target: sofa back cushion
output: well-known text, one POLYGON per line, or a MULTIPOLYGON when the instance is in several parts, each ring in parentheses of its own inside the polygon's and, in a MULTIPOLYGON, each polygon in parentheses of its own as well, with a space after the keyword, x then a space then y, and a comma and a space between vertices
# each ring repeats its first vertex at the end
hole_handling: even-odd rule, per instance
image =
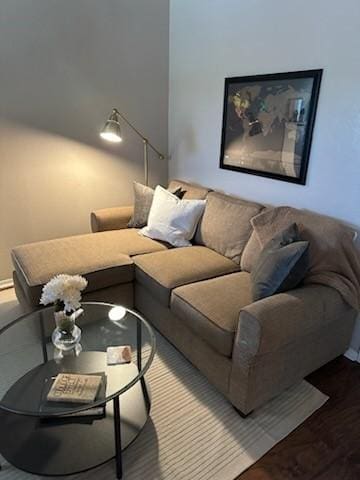
POLYGON ((211 189, 195 184, 188 183, 183 181, 174 179, 169 182, 168 190, 172 192, 179 188, 183 191, 185 191, 184 196, 181 198, 188 200, 204 200, 207 196, 211 189))
POLYGON ((212 249, 239 264, 243 250, 252 232, 252 227, 250 220, 255 216, 263 209, 262 205, 235 197, 226 195, 216 192, 210 192, 207 197, 207 201, 204 213, 197 230, 195 238, 195 243, 204 245, 212 249))

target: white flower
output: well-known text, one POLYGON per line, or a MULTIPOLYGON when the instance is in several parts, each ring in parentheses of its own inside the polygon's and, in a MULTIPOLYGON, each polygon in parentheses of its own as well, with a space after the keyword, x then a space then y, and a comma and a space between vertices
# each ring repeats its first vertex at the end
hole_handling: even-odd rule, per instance
POLYGON ((81 291, 85 289, 88 283, 86 279, 79 275, 75 275, 59 274, 51 279, 43 288, 40 304, 47 305, 59 301, 63 302, 66 311, 74 311, 80 308, 81 291))

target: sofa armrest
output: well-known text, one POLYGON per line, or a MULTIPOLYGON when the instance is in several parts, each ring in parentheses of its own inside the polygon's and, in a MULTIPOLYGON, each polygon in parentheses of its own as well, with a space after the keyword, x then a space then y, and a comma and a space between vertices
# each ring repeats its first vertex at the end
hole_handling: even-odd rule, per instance
POLYGON ((233 352, 233 360, 238 363, 243 362, 251 363, 255 357, 277 351, 310 335, 332 323, 337 321, 341 322, 354 321, 357 312, 345 303, 337 291, 327 286, 311 284, 285 293, 277 294, 260 300, 243 308, 240 313, 238 325, 233 352))
POLYGON ((128 223, 133 214, 133 206, 126 206, 122 207, 116 207, 101 209, 91 212, 91 226, 92 232, 98 232, 110 230, 114 230, 123 229, 127 228, 128 223))

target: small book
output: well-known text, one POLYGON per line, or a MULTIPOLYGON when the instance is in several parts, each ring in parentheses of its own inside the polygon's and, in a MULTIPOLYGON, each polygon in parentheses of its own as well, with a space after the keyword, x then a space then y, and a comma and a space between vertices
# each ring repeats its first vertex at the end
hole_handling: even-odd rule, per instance
POLYGON ((131 362, 131 358, 132 354, 130 345, 126 345, 124 346, 118 346, 108 347, 107 350, 107 364, 110 365, 115 365, 120 364, 127 363, 131 362))
POLYGON ((53 402, 89 403, 94 402, 100 388, 102 381, 102 375, 89 375, 65 373, 59 373, 57 376, 47 395, 47 400, 53 402))
POLYGON ((60 419, 65 418, 65 419, 69 418, 88 417, 101 417, 105 416, 105 406, 101 406, 99 407, 93 407, 89 408, 89 409, 74 413, 71 413, 60 416, 60 419))
POLYGON ((42 417, 42 420, 47 421, 52 421, 64 419, 70 419, 74 417, 106 417, 106 406, 105 401, 106 397, 107 379, 105 372, 90 373, 89 375, 102 376, 102 381, 95 401, 99 401, 104 400, 104 403, 98 407, 89 406, 86 410, 74 413, 66 413, 66 411, 81 405, 78 403, 56 401, 48 401, 47 396, 53 385, 57 377, 49 377, 44 380, 44 385, 41 393, 41 397, 39 407, 39 411, 44 414, 48 414, 50 417, 42 417), (59 412, 59 410, 63 411, 64 413, 55 417, 53 414, 59 412))

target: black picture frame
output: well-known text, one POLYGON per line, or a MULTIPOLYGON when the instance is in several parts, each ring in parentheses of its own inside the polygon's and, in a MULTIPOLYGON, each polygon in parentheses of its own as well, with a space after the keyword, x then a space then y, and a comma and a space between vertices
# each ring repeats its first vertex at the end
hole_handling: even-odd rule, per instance
POLYGON ((225 78, 220 164, 221 169, 232 170, 298 184, 305 185, 307 173, 314 125, 323 69, 310 70, 225 78))

